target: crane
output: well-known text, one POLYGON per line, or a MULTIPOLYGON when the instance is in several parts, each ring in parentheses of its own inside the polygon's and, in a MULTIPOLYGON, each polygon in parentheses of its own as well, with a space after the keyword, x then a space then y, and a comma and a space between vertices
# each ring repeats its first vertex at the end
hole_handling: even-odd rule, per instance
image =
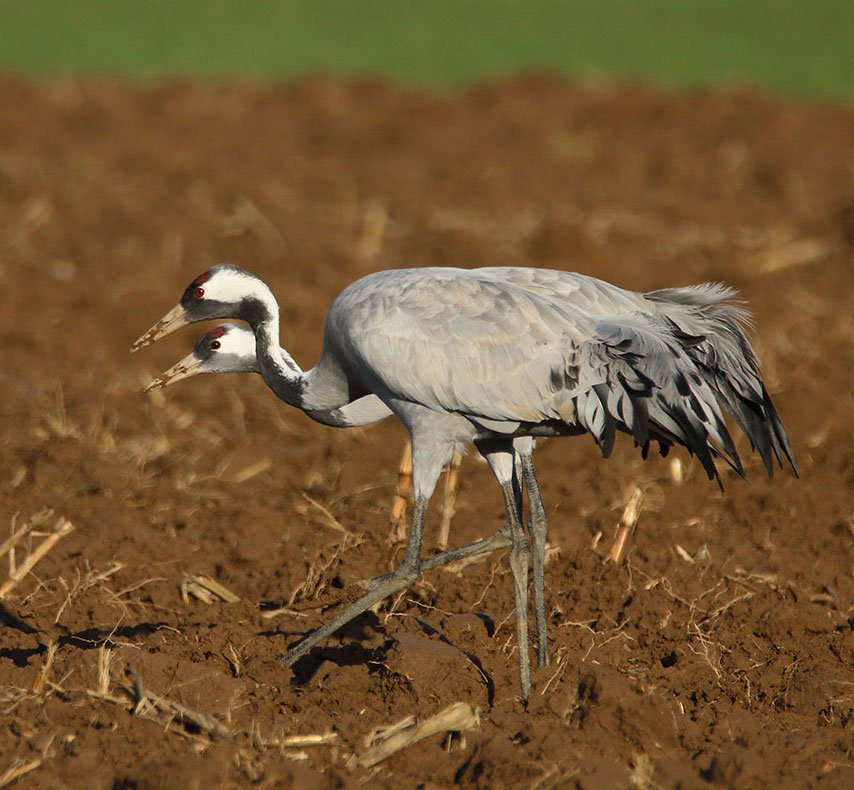
POLYGON ((629 433, 645 458, 652 440, 665 452, 678 443, 695 455, 710 479, 721 482, 715 460, 722 459, 741 477, 745 473, 723 415, 728 413, 759 453, 770 476, 775 458, 798 472, 789 439, 759 373, 758 362, 742 327, 750 315, 734 301, 735 291, 716 283, 637 294, 591 277, 554 270, 507 267, 473 269, 437 268, 386 270, 367 275, 347 286, 335 299, 326 317, 322 355, 315 367, 304 372, 279 344, 279 306, 265 282, 232 264, 220 264, 193 279, 176 306, 131 346, 134 351, 189 322, 213 318, 245 319, 254 333, 257 365, 264 380, 282 400, 309 413, 332 412, 373 395, 404 424, 412 440, 414 508, 405 557, 394 571, 371 581, 368 592, 294 646, 282 660, 290 666, 342 626, 384 598, 413 584, 428 564, 421 556, 424 518, 439 476, 455 449, 473 444, 489 464, 502 492, 508 523, 494 536, 458 550, 475 551, 507 546, 514 589, 521 698, 526 701, 530 690, 527 592, 530 549, 522 522, 522 483, 530 500, 534 596, 539 664, 548 662, 543 572, 546 518, 531 454, 533 437, 590 434, 606 458, 611 453, 617 431, 629 433))

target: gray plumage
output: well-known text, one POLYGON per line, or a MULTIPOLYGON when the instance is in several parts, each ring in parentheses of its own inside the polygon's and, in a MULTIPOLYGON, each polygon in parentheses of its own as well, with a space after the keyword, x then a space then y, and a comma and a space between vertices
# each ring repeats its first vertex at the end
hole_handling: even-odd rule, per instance
POLYGON ((716 284, 662 290, 642 295, 581 275, 549 270, 502 268, 470 270, 438 269, 382 271, 351 284, 334 302, 327 318, 324 350, 345 372, 345 378, 384 398, 396 398, 467 418, 474 426, 504 435, 590 432, 606 456, 611 452, 616 430, 628 431, 643 449, 651 439, 683 445, 696 454, 710 478, 718 476, 713 458, 723 456, 740 475, 744 471, 721 412, 728 412, 759 451, 770 475, 772 454, 795 465, 790 443, 759 375, 758 365, 743 328, 749 316, 744 308, 731 302, 736 292, 716 284))
MULTIPOLYGON (((530 690, 527 617, 528 567, 532 563, 539 664, 547 664, 544 576, 546 517, 533 465, 531 437, 590 434, 607 458, 620 431, 630 435, 646 457, 651 441, 657 441, 663 454, 677 443, 696 456, 710 478, 720 481, 716 461, 722 459, 741 476, 745 473, 724 417, 729 414, 760 454, 770 476, 774 458, 797 473, 792 447, 760 376, 758 364, 744 329, 750 317, 733 290, 716 283, 637 294, 587 276, 552 270, 512 268, 392 270, 371 274, 351 284, 336 298, 327 315, 322 355, 316 366, 305 373, 279 344, 279 305, 264 282, 237 267, 220 264, 190 283, 179 304, 134 345, 136 349, 182 324, 209 318, 240 318, 249 322, 255 337, 255 358, 243 358, 243 369, 257 370, 280 398, 326 424, 342 427, 395 414, 412 435, 415 508, 405 559, 393 573, 368 581, 369 592, 295 646, 283 659, 290 665, 343 625, 379 601, 411 584, 424 570, 452 560, 508 546, 516 602, 519 667, 523 699, 530 690), (496 536, 425 558, 420 555, 426 506, 454 449, 472 442, 487 460, 501 488, 509 522, 496 536), (522 524, 522 486, 529 497, 532 554, 522 524)), ((172 378, 185 377, 213 363, 198 359, 176 365, 172 378)))

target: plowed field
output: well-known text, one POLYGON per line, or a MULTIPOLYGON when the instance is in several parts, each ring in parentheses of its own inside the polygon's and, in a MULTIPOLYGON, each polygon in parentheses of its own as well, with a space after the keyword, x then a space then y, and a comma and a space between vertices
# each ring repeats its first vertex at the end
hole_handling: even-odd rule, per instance
MULTIPOLYGON (((576 86, 542 77, 483 86, 442 98, 380 83, 307 82, 285 87, 175 83, 135 86, 107 80, 29 82, 0 80, 0 539, 52 507, 15 549, 16 569, 46 540, 57 541, 0 602, 0 777, 31 786, 121 788, 302 785, 616 787, 733 786, 854 787, 854 468, 852 379, 854 322, 854 109, 773 99, 748 92, 669 94, 638 87, 576 86), (799 457, 801 480, 783 472, 768 481, 756 456, 749 459, 747 483, 725 474, 723 495, 680 450, 681 483, 670 458, 644 461, 624 436, 606 462, 588 438, 545 441, 536 453, 550 524, 547 576, 551 665, 537 671, 527 713, 518 700, 510 573, 502 555, 428 574, 410 591, 354 622, 290 672, 275 657, 332 613, 354 582, 391 568, 402 547, 386 541, 403 430, 391 422, 350 432, 322 427, 276 400, 257 376, 204 376, 143 396, 145 382, 189 352, 202 327, 189 328, 131 357, 127 346, 175 303, 191 277, 225 259, 264 277, 282 302, 282 340, 306 369, 319 354, 324 313, 339 289, 369 271, 405 265, 534 265, 582 271, 639 291, 717 279, 738 287, 756 315, 755 341, 766 378, 799 457), (423 720, 459 701, 479 709, 480 726, 457 734, 435 733, 370 768, 354 765, 372 731, 413 715, 423 720), (636 487, 644 493, 641 514, 623 565, 604 562, 625 504, 636 487), (187 576, 208 576, 240 599, 232 603, 198 592, 187 576), (321 745, 288 746, 290 735, 329 734, 321 745), (49 537, 61 517, 75 528, 58 539, 49 537)), ((491 534, 502 524, 502 501, 485 465, 464 460, 452 544, 491 534)), ((427 548, 434 548, 440 494, 427 529, 427 548)), ((6 552, 0 585, 10 578, 6 552)))

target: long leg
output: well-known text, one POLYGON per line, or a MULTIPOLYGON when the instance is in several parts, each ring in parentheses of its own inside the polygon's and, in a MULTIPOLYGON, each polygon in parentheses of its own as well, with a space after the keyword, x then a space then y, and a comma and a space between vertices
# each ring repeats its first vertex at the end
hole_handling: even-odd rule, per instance
MULTIPOLYGON (((429 571, 456 561, 507 548, 510 544, 510 528, 506 524, 495 535, 452 549, 448 549, 421 560, 421 572, 429 571)), ((446 518, 450 523, 448 500, 452 502, 456 499, 457 475, 463 456, 455 449, 448 468, 448 481, 445 488, 445 504, 442 513, 442 527, 438 543, 440 547, 447 544, 447 534, 442 538, 446 518)), ((399 466, 397 495, 392 506, 392 519, 399 513, 398 503, 402 503, 405 513, 405 498, 410 484, 412 473, 410 457, 411 444, 407 441, 399 466)), ((533 461, 531 457, 534 447, 533 439, 525 437, 514 441, 514 447, 517 451, 515 470, 519 513, 522 514, 521 490, 517 481, 524 478, 526 486, 528 482, 523 473, 522 458, 527 456, 533 468, 533 461)), ((368 589, 373 589, 380 583, 392 577, 392 573, 385 573, 360 581, 359 585, 368 589)), ((532 492, 529 488, 528 493, 532 501, 536 498, 543 521, 541 542, 545 543, 545 513, 539 495, 539 488, 532 492)), ((393 543, 394 530, 389 535, 389 543, 393 543)))
POLYGON ((291 666, 314 647, 352 620, 385 598, 408 587, 421 575, 421 561, 420 557, 427 506, 445 462, 451 455, 452 447, 415 441, 413 455, 413 478, 415 501, 412 524, 404 560, 391 574, 329 621, 304 638, 300 643, 280 659, 286 666, 291 666))
POLYGON ((522 474, 528 495, 531 522, 533 579, 535 612, 538 646, 538 666, 548 666, 548 652, 544 573, 545 557, 545 544, 547 529, 547 517, 541 496, 531 453, 527 452, 521 455, 522 474))
POLYGON ((478 443, 478 448, 487 460, 501 487, 507 512, 511 544, 509 563, 513 578, 516 610, 518 660, 519 668, 521 693, 523 700, 527 701, 530 691, 530 666, 528 628, 528 574, 530 553, 528 543, 521 521, 521 514, 519 509, 520 491, 515 475, 513 450, 511 441, 490 441, 478 443))
MULTIPOLYGON (((532 514, 531 532, 533 543, 534 597, 537 616, 538 664, 543 667, 548 663, 547 652, 544 593, 544 551, 547 523, 545 510, 541 498, 534 471, 532 455, 533 443, 522 444, 517 438, 516 445, 519 451, 517 476, 522 478, 528 491, 532 514), (529 472, 524 471, 529 467, 529 472)), ((459 560, 507 548, 511 545, 510 526, 506 525, 493 536, 423 558, 421 562, 422 573, 459 560)), ((359 582, 363 588, 372 589, 391 578, 394 573, 387 573, 359 582)), ((521 502, 517 501, 518 510, 521 514, 521 502)), ((452 458, 450 469, 455 464, 452 458)))
POLYGON ((342 627, 383 599, 410 586, 420 576, 420 567, 419 558, 423 532, 423 527, 427 506, 427 500, 416 500, 413 518, 406 555, 402 564, 391 574, 362 597, 306 637, 295 647, 279 659, 287 666, 291 666, 310 651, 313 647, 326 639, 342 627))
MULTIPOLYGON (((425 572, 461 559, 488 553, 509 547, 511 543, 509 526, 505 526, 494 535, 488 538, 478 540, 460 547, 453 548, 421 559, 421 573, 425 572)), ((368 589, 373 589, 394 575, 393 571, 358 583, 368 589)))

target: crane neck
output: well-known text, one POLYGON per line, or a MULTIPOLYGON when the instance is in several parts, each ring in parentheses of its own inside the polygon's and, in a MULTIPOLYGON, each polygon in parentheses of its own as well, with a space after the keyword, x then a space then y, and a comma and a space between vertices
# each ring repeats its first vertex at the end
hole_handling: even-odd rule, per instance
POLYGON ((275 298, 266 286, 261 281, 259 290, 241 303, 240 317, 248 322, 255 336, 257 362, 264 381, 280 399, 291 405, 301 409, 305 409, 305 374, 289 353, 280 347, 279 334, 280 312, 275 298))
POLYGON ((375 395, 370 394, 350 402, 339 408, 320 410, 306 410, 306 415, 316 422, 324 425, 343 428, 364 426, 373 424, 392 415, 391 411, 386 404, 375 395))
MULTIPOLYGON (((345 379, 336 365, 328 363, 304 372, 289 353, 280 346, 279 309, 277 302, 267 287, 262 284, 264 288, 259 288, 252 296, 244 300, 241 306, 240 316, 250 324, 256 339, 256 355, 260 372, 265 382, 281 400, 306 412, 326 411, 344 406, 350 401, 349 392, 345 379)), ((373 416, 374 410, 369 414, 357 416, 363 420, 373 416)), ((330 415, 329 419, 336 419, 330 415)))

